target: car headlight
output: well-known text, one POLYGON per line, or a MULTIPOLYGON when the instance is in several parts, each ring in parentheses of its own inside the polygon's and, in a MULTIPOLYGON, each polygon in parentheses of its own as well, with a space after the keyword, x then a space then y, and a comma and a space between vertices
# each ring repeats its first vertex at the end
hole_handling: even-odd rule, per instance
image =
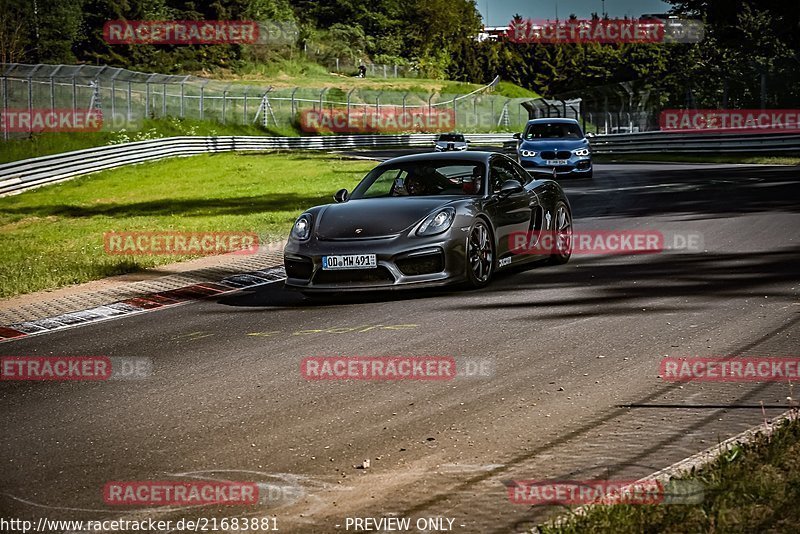
POLYGON ((308 214, 302 214, 295 222, 291 231, 291 237, 301 241, 307 240, 310 236, 311 226, 311 216, 308 214))
POLYGON ((449 207, 438 211, 432 214, 425 219, 417 231, 417 235, 422 236, 427 236, 439 234, 449 229, 455 218, 455 209, 449 207))
POLYGON ((535 151, 527 150, 521 150, 520 153, 522 157, 534 157, 536 156, 536 152, 535 151))
POLYGON ((577 156, 589 156, 590 154, 590 149, 588 148, 580 148, 582 149, 573 150, 573 153, 577 156))

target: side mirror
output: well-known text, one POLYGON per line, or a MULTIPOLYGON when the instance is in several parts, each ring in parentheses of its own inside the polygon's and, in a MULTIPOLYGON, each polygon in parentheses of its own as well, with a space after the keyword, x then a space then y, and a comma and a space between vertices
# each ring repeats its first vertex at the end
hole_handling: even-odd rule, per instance
POLYGON ((346 189, 340 189, 335 193, 333 199, 334 197, 335 202, 340 203, 345 202, 347 201, 349 197, 348 190, 346 189))
POLYGON ((500 192, 499 192, 501 196, 508 196, 512 194, 522 192, 524 188, 520 182, 516 180, 507 180, 501 184, 500 192))
POLYGON ((589 138, 594 137, 595 135, 595 134, 591 132, 587 132, 589 133, 586 133, 586 137, 589 138))
POLYGON ((513 136, 514 139, 519 139, 521 138, 521 134, 518 132, 516 133, 514 133, 513 136))
POLYGON ((471 141, 467 139, 466 141, 465 139, 466 144, 470 144, 471 142, 471 141))

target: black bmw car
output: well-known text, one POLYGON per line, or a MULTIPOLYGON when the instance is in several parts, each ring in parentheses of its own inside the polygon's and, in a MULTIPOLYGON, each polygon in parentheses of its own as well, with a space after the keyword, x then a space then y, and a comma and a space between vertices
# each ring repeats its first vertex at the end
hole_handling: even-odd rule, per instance
POLYGON ((299 216, 292 229, 284 253, 287 287, 307 292, 339 291, 344 289, 377 290, 462 283, 475 287, 487 285, 497 270, 536 260, 565 263, 570 257, 572 223, 570 204, 559 184, 551 179, 535 179, 507 155, 471 151, 459 153, 431 153, 398 157, 382 163, 369 172, 350 194, 344 188, 334 195, 335 203, 311 208, 299 216), (562 244, 550 254, 519 254, 509 239, 513 234, 546 235, 562 244))

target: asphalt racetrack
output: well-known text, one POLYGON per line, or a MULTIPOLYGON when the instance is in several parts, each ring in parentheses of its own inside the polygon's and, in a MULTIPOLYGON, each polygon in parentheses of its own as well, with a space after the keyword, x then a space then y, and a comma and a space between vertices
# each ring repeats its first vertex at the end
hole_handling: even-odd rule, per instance
POLYGON ((576 230, 658 230, 668 235, 691 233, 703 236, 701 249, 632 255, 579 255, 563 266, 541 266, 498 276, 488 288, 477 291, 442 290, 308 301, 275 282, 219 298, 4 343, 1 354, 30 356, 97 355, 152 358, 154 375, 146 379, 102 382, 0 382, 0 507, 5 517, 89 520, 274 517, 281 532, 356 532, 354 518, 441 518, 428 532, 522 532, 560 510, 511 503, 505 486, 510 480, 637 478, 667 466, 786 410, 792 391, 787 383, 673 383, 658 378, 664 356, 797 356, 800 336, 800 174, 797 167, 647 164, 597 164, 594 180, 562 180, 572 203, 576 230), (300 363, 307 356, 451 356, 458 362, 487 363, 491 372, 445 381, 311 381, 301 376, 300 363), (245 480, 259 484, 259 504, 247 506, 167 507, 108 506, 102 490, 109 481, 177 480, 245 480))

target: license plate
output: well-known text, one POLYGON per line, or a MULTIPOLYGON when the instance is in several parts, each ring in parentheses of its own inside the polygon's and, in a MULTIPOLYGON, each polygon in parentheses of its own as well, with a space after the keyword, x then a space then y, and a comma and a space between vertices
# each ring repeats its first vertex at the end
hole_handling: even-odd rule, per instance
POLYGON ((559 166, 566 165, 568 164, 568 160, 545 160, 545 164, 549 166, 559 166))
POLYGON ((334 255, 322 257, 322 266, 323 270, 335 270, 358 269, 371 269, 377 267, 376 254, 362 254, 360 255, 334 255))

